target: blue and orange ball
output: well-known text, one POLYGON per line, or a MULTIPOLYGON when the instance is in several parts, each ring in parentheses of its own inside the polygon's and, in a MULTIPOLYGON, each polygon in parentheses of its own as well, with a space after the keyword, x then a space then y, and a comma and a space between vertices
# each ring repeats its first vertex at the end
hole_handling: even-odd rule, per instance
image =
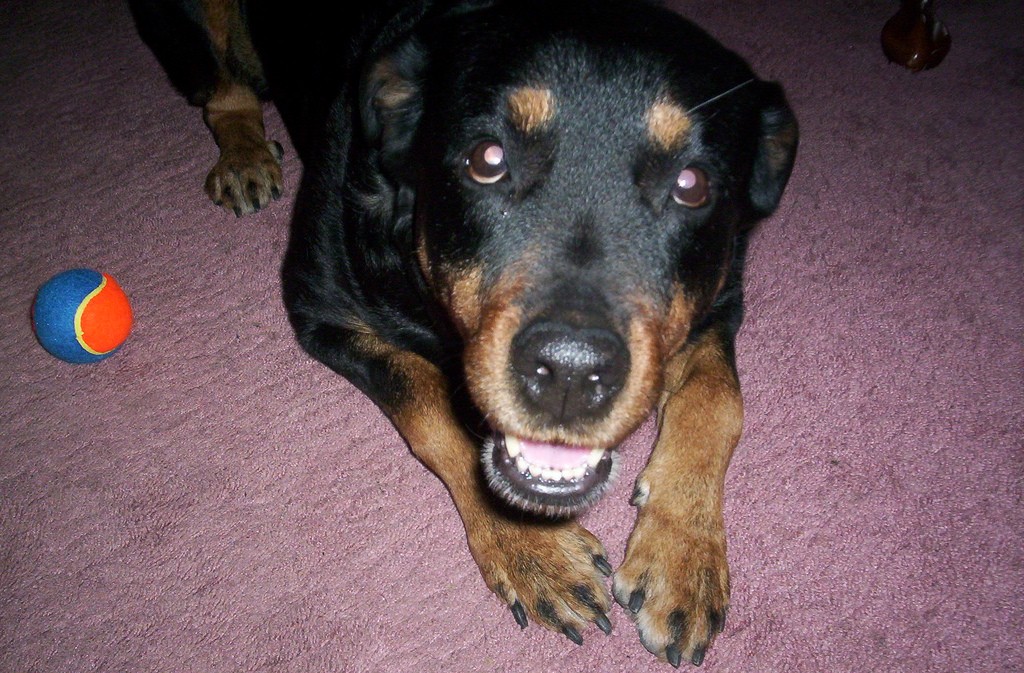
POLYGON ((71 363, 87 363, 100 361, 112 355, 126 341, 132 326, 133 318, 129 300, 119 285, 110 275, 90 269, 72 269, 55 275, 38 289, 33 308, 33 328, 40 343, 53 356, 71 363))

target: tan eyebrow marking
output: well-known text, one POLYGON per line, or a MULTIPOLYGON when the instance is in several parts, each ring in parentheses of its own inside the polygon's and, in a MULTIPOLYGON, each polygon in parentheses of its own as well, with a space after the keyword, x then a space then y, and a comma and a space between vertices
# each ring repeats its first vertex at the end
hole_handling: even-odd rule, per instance
POLYGON ((377 105, 385 109, 395 109, 406 103, 416 92, 414 85, 400 75, 394 62, 390 59, 384 59, 374 66, 370 76, 371 81, 379 85, 374 101, 377 105))
POLYGON ((680 149, 687 138, 693 123, 687 113, 681 106, 663 99, 658 101, 649 109, 647 117, 647 128, 649 137, 662 149, 669 151, 680 149))
POLYGON ((521 130, 525 133, 531 133, 542 127, 554 118, 556 105, 554 94, 550 89, 533 87, 522 87, 512 92, 508 98, 508 105, 511 121, 521 130))

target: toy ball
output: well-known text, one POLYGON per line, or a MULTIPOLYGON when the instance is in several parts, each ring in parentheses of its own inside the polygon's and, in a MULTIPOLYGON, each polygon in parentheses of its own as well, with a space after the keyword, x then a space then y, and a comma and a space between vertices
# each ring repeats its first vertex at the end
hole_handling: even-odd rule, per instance
POLYGON ((133 317, 127 296, 111 276, 91 269, 72 269, 55 275, 38 289, 32 312, 34 331, 41 345, 56 358, 72 363, 87 363, 100 361, 112 355, 126 340, 131 329, 133 317))

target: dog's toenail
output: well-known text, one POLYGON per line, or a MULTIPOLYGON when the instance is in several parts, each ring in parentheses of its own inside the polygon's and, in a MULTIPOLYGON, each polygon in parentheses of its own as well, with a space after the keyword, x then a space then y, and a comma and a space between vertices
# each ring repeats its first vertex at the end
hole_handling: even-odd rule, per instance
POLYGON ((510 607, 512 613, 515 620, 522 630, 528 626, 528 619, 524 607, 517 599, 510 607))
POLYGON ((583 639, 579 632, 575 628, 571 626, 565 626, 562 631, 565 636, 576 644, 581 646, 583 643, 583 639))
POLYGON ((665 652, 667 661, 675 668, 679 668, 682 660, 682 655, 680 650, 676 645, 671 645, 667 647, 665 652))
POLYGON ((642 609, 646 597, 644 591, 641 589, 637 589, 631 593, 628 603, 628 608, 631 612, 636 613, 642 609))

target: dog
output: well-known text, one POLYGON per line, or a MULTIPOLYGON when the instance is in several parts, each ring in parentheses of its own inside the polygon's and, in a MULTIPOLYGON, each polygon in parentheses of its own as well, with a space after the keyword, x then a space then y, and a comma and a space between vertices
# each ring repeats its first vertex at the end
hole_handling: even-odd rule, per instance
POLYGON ((533 620, 579 644, 589 623, 609 634, 612 597, 630 613, 645 649, 676 667, 684 660, 699 666, 725 623, 730 594, 722 505, 725 473, 741 433, 743 410, 733 341, 741 324, 743 260, 752 227, 777 209, 799 145, 797 123, 779 84, 758 79, 741 58, 674 12, 645 0, 389 0, 338 4, 216 0, 131 0, 138 29, 175 85, 202 113, 221 151, 205 185, 212 201, 242 216, 265 207, 281 194, 280 146, 265 136, 261 107, 267 98, 275 103, 304 166, 282 271, 284 301, 298 340, 308 353, 353 383, 385 412, 417 457, 445 483, 465 526, 469 547, 486 584, 506 604, 521 628, 533 620), (603 545, 575 519, 605 492, 617 471, 619 443, 654 413, 659 435, 631 496, 639 512, 620 567, 612 569, 603 545))

